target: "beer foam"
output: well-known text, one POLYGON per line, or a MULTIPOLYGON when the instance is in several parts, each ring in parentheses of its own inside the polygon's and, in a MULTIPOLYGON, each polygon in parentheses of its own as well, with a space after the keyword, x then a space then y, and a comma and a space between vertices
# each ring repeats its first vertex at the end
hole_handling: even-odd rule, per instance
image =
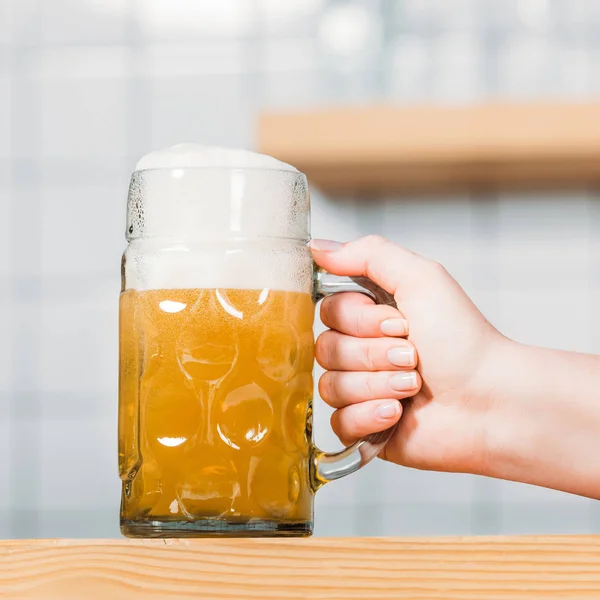
POLYGON ((217 146, 204 146, 192 143, 181 143, 165 149, 149 153, 140 159, 136 165, 135 171, 140 171, 154 169, 219 168, 244 169, 262 169, 299 172, 295 167, 267 155, 243 149, 230 148, 217 146))
POLYGON ((269 241, 230 243, 216 246, 179 243, 162 247, 136 239, 128 248, 125 255, 125 277, 127 289, 145 290, 156 289, 188 289, 211 288, 257 290, 267 288, 275 290, 311 294, 313 285, 313 261, 308 248, 303 245, 269 241))
POLYGON ((198 288, 270 289, 308 293, 312 291, 312 259, 305 243, 309 236, 309 197, 305 177, 294 167, 272 157, 247 150, 186 144, 179 145, 145 155, 136 165, 128 196, 127 235, 130 242, 125 262, 126 287, 135 289, 198 288))

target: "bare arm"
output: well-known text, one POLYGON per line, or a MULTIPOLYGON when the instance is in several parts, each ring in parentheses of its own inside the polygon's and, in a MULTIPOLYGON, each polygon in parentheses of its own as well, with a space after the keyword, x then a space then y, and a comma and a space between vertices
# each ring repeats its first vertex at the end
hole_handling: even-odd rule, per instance
POLYGON ((395 296, 399 310, 374 305, 367 297, 355 294, 342 294, 325 299, 321 308, 322 321, 331 329, 317 339, 316 358, 327 371, 319 382, 322 398, 336 409, 331 426, 345 442, 399 423, 385 450, 383 459, 420 469, 476 473, 549 487, 600 499, 600 357, 524 346, 503 336, 484 317, 453 278, 440 265, 376 236, 344 244, 315 241, 311 244, 316 262, 334 274, 351 276, 366 275, 395 296))

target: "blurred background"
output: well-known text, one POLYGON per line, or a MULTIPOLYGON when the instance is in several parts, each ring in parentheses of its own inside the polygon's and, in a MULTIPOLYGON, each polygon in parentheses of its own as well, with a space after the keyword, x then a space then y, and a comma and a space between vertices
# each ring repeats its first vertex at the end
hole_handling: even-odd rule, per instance
MULTIPOLYGON (((0 0, 0 537, 117 537, 120 484, 117 474, 117 306, 128 178, 137 159, 148 151, 184 141, 254 148, 258 114, 265 109, 365 104, 473 103, 489 99, 585 99, 600 95, 600 2, 591 0, 121 0, 0 0)), ((593 192, 329 198, 313 189, 313 235, 343 240, 377 232, 444 263, 495 325, 521 342, 600 353, 600 247, 600 193, 593 192)), ((600 507, 596 502, 534 487, 464 475, 426 473, 379 463, 319 491, 316 502, 316 535, 395 535, 600 532, 600 507)), ((319 402, 316 408, 316 440, 323 448, 340 446, 329 429, 329 411, 319 402)))

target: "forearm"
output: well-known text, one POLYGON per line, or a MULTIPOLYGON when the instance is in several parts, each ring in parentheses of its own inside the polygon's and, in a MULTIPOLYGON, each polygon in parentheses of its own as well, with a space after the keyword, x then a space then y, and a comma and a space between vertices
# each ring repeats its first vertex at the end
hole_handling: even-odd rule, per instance
POLYGON ((600 357, 531 347, 507 341, 500 351, 501 376, 491 398, 487 427, 486 457, 482 464, 482 474, 561 490, 600 499, 600 357))

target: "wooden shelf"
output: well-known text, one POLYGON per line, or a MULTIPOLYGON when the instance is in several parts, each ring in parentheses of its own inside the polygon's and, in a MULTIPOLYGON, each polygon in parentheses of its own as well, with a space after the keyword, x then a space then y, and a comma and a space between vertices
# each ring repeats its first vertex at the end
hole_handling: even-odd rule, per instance
POLYGON ((306 173, 311 184, 329 193, 368 193, 433 190, 444 191, 460 189, 582 187, 600 185, 600 104, 494 104, 466 107, 377 107, 329 109, 310 112, 263 113, 259 122, 259 150, 290 163, 306 173))
POLYGON ((404 599, 469 600, 485 598, 520 600, 559 598, 600 598, 600 536, 554 536, 549 537, 452 538, 428 538, 400 539, 388 538, 284 540, 32 540, 0 542, 0 598, 35 600, 108 599, 112 600, 173 599, 181 598, 254 600, 261 599, 404 599))

